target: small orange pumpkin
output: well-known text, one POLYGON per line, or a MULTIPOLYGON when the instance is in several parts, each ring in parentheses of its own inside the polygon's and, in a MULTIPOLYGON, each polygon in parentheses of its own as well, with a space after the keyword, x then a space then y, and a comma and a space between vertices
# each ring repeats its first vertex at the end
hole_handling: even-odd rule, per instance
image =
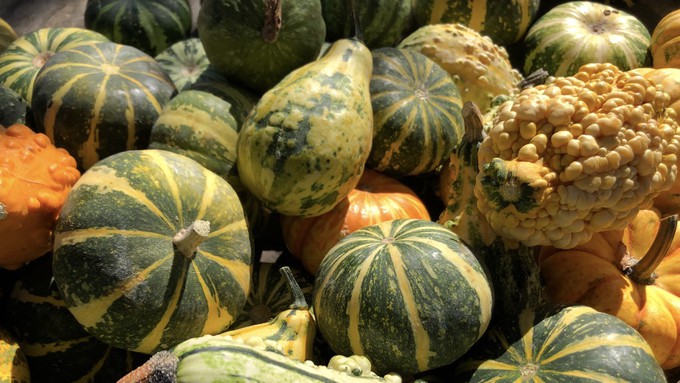
POLYGON ((281 216, 282 236, 287 247, 293 256, 300 260, 304 268, 311 274, 315 274, 322 260, 330 248, 346 235, 366 226, 398 218, 415 218, 427 220, 431 220, 427 207, 414 191, 395 178, 367 168, 364 172, 357 186, 329 212, 313 217, 281 216))
POLYGON ((45 134, 35 132, 25 125, 15 124, 5 128, 0 125, 0 150, 2 154, 0 161, 0 244, 0 267, 8 269, 17 269, 26 263, 43 255, 51 250, 53 229, 66 196, 80 176, 75 160, 65 149, 55 147, 45 134))
POLYGON ((624 230, 596 233, 589 242, 568 250, 544 247, 539 257, 540 273, 545 283, 545 291, 547 301, 565 304, 582 304, 618 317, 637 330, 651 346, 656 358, 665 370, 680 366, 680 228, 676 228, 677 217, 673 215, 663 221, 657 210, 648 209, 640 211, 624 230))

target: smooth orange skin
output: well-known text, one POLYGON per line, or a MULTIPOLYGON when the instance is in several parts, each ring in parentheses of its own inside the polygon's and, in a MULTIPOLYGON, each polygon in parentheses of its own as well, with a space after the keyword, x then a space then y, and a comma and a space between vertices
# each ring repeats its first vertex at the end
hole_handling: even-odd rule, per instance
POLYGON ((0 127, 0 150, 3 154, 0 158, 0 244, 0 267, 8 269, 18 269, 26 263, 51 251, 53 231, 61 208, 67 195, 80 176, 75 160, 65 149, 55 147, 44 133, 36 133, 23 124, 15 124, 6 128, 0 127))

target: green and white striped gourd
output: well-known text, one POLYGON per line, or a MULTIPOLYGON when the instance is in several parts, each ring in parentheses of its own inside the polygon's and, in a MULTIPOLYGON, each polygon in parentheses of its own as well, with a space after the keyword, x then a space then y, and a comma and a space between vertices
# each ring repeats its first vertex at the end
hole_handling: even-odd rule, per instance
POLYGON ((223 99, 231 105, 230 113, 236 121, 239 131, 248 115, 260 97, 242 86, 230 81, 216 70, 214 66, 210 65, 189 88, 191 90, 198 90, 207 92, 215 95, 223 99))
POLYGON ((12 26, 4 19, 0 18, 0 53, 4 51, 18 36, 12 26))
POLYGON ((176 42, 155 56, 155 59, 172 80, 179 92, 189 89, 198 79, 209 66, 209 62, 200 39, 196 37, 193 37, 176 42))

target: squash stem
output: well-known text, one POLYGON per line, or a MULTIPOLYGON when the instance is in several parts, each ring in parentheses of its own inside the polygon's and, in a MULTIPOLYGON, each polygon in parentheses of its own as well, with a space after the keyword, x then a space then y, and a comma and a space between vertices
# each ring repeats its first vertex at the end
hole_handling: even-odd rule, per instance
POLYGON ((266 0, 265 5, 265 21, 262 33, 263 40, 270 43, 276 42, 277 38, 282 26, 282 0, 266 0))
POLYGON ((146 362, 118 380, 117 383, 176 383, 176 375, 179 359, 176 355, 169 351, 159 351, 151 356, 146 362))
POLYGON ((466 142, 479 142, 483 140, 483 116, 477 105, 471 101, 466 101, 463 106, 462 113, 464 121, 464 133, 462 139, 466 142))
POLYGON ((346 4, 347 10, 350 13, 354 29, 354 38, 359 41, 363 42, 363 33, 359 19, 358 14, 356 11, 355 0, 346 0, 346 4))
POLYGON ((288 286, 293 297, 293 302, 290 306, 291 309, 307 310, 309 307, 304 295, 291 270, 289 266, 284 266, 279 269, 281 274, 285 277, 288 283, 288 286))
POLYGON ((177 233, 173 239, 173 243, 180 253, 187 258, 192 258, 194 257, 198 247, 208 236, 210 232, 210 224, 208 221, 200 220, 196 220, 191 225, 177 233))
POLYGON ((678 216, 675 214, 664 218, 660 222, 660 226, 654 241, 650 248, 642 258, 627 270, 624 270, 632 280, 640 284, 653 284, 656 278, 655 270, 664 258, 671 244, 676 231, 678 216))

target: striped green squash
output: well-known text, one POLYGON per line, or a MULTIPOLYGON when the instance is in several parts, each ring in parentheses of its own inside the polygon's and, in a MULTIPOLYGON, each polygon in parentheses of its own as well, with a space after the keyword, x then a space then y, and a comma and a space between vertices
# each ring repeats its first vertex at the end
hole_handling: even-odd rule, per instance
POLYGON ((18 37, 12 26, 4 19, 0 18, 0 53, 2 52, 18 37))
POLYGON ((168 150, 190 157, 220 176, 226 179, 236 161, 236 145, 238 138, 238 125, 230 113, 231 105, 226 101, 210 93, 196 90, 184 90, 167 102, 151 129, 149 148, 168 150))
POLYGON ((92 42, 100 42, 109 41, 107 37, 99 33, 82 28, 69 27, 65 28, 56 27, 52 28, 42 28, 19 37, 10 44, 0 55, 0 84, 12 89, 25 99, 31 105, 34 81, 39 71, 48 59, 57 52, 74 48, 80 45, 92 42))
POLYGON ((371 100, 374 122, 374 128, 371 152, 367 161, 367 167, 395 176, 412 176, 432 172, 446 160, 454 147, 458 144, 463 133, 462 100, 456 85, 448 73, 428 57, 414 50, 402 48, 385 47, 373 50, 373 70, 370 83, 371 100))
POLYGON ((413 12, 417 25, 421 26, 430 24, 449 23, 459 23, 489 37, 497 44, 506 46, 520 41, 538 14, 540 0, 481 0, 469 1, 447 0, 414 0, 413 12))
POLYGON ((214 66, 208 64, 208 67, 188 89, 203 91, 213 94, 223 99, 231 105, 230 113, 236 121, 239 131, 248 115, 260 97, 242 86, 230 81, 216 70, 214 66))
POLYGON ((5 310, 7 321, 6 327, 16 335, 16 339, 28 362, 31 378, 34 382, 55 383, 78 382, 114 382, 143 362, 147 356, 115 348, 98 340, 84 330, 67 308, 59 293, 56 284, 52 283, 52 254, 48 253, 23 267, 18 273, 5 310))
POLYGON ((187 90, 201 75, 209 66, 209 62, 200 39, 196 37, 193 37, 176 42, 154 57, 155 59, 172 80, 178 91, 187 90))
POLYGON ((26 120, 28 112, 28 105, 25 99, 12 89, 2 85, 0 85, 0 126, 8 127, 9 126, 16 123, 26 124, 26 120))
POLYGON ((0 327, 0 383, 27 383, 31 382, 30 373, 27 360, 22 350, 13 335, 3 327, 0 327))
POLYGON ((313 304, 319 331, 335 353, 345 355, 365 355, 373 364, 376 372, 383 373, 393 371, 405 377, 452 363, 466 352, 484 333, 490 321, 492 306, 492 291, 485 272, 473 254, 457 236, 437 223, 415 219, 398 219, 366 227, 349 234, 331 249, 321 263, 315 279, 313 294, 313 304))
POLYGON ((116 347, 144 353, 151 353, 171 346, 191 337, 222 332, 232 323, 244 305, 250 290, 251 260, 251 243, 243 211, 237 195, 226 181, 187 157, 167 151, 148 149, 125 151, 101 160, 82 175, 65 201, 55 231, 53 269, 54 279, 68 308, 82 326, 97 338, 116 347))
POLYGON ((101 159, 124 150, 147 148, 152 127, 166 102, 175 95, 176 90, 172 82, 152 57, 133 47, 108 41, 91 43, 56 53, 42 68, 35 79, 33 99, 31 105, 37 130, 44 132, 57 146, 65 148, 76 160, 80 169, 85 170, 101 159))
POLYGON ((554 309, 541 308, 524 310, 518 317, 510 318, 506 326, 490 328, 486 335, 470 352, 469 356, 457 363, 455 381, 464 381, 472 383, 493 382, 518 382, 547 383, 558 382, 581 383, 600 382, 661 383, 666 382, 663 370, 656 361, 650 348, 638 332, 618 318, 585 306, 574 306, 554 309))
POLYGON ((644 23, 635 16, 607 5, 591 1, 571 1, 554 7, 540 17, 529 29, 522 43, 525 54, 523 69, 525 76, 541 68, 553 76, 567 76, 575 74, 582 65, 590 63, 612 63, 623 71, 652 65, 649 51, 651 43, 651 36, 644 23))
POLYGON ((84 24, 87 29, 96 31, 108 37, 111 41, 135 47, 154 57, 173 44, 189 37, 192 25, 192 14, 189 0, 151 0, 139 1, 117 0, 87 0, 84 16, 84 24))

